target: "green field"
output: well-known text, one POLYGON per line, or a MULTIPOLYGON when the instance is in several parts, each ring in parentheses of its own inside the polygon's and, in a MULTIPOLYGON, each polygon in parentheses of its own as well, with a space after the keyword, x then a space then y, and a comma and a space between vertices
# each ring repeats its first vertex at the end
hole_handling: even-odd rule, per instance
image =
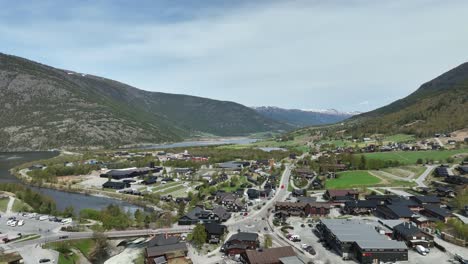
POLYGON ((348 171, 346 172, 338 173, 337 178, 328 180, 326 182, 326 189, 340 189, 353 188, 371 186, 379 184, 382 181, 376 177, 371 175, 366 171, 348 171))
POLYGON ((446 162, 446 159, 454 155, 462 153, 468 153, 468 149, 459 149, 457 150, 443 150, 437 151, 439 150, 423 151, 409 151, 403 152, 405 151, 391 152, 383 152, 369 153, 363 154, 366 158, 371 159, 388 160, 388 161, 392 160, 396 160, 403 164, 415 164, 420 157, 424 162, 427 159, 435 161, 442 163, 446 162))
POLYGON ((60 252, 59 263, 76 263, 77 257, 76 255, 68 256, 71 252, 71 249, 74 248, 80 251, 85 257, 89 257, 92 250, 95 245, 95 241, 92 239, 77 239, 79 240, 74 240, 59 242, 54 242, 46 244, 44 248, 54 249, 60 252))
POLYGON ((9 202, 9 198, 4 198, 0 199, 0 211, 5 212, 7 208, 7 206, 9 202))
POLYGON ((32 207, 22 201, 18 199, 15 199, 14 203, 12 207, 12 211, 15 212, 20 212, 31 211, 33 210, 32 207))

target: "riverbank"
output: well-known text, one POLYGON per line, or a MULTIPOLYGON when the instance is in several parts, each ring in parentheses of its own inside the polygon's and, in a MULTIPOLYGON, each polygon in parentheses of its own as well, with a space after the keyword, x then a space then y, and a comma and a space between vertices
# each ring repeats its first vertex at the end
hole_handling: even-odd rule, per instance
POLYGON ((37 184, 31 181, 30 177, 27 174, 27 169, 23 169, 19 171, 12 169, 11 173, 17 177, 21 182, 23 184, 29 187, 40 189, 47 189, 54 190, 67 193, 84 195, 85 196, 92 196, 98 198, 102 198, 115 200, 128 203, 142 208, 142 209, 150 211, 157 210, 163 210, 142 200, 140 197, 121 194, 114 192, 107 191, 103 190, 98 190, 79 188, 75 186, 67 185, 66 186, 54 183, 47 183, 37 184))

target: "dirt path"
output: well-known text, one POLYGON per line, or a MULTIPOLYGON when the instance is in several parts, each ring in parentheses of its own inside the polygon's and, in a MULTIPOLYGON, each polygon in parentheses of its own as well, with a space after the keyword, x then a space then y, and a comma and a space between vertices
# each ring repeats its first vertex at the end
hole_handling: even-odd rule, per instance
POLYGON ((12 208, 15 201, 15 197, 9 196, 9 201, 7 206, 6 211, 5 213, 7 214, 11 214, 12 208))

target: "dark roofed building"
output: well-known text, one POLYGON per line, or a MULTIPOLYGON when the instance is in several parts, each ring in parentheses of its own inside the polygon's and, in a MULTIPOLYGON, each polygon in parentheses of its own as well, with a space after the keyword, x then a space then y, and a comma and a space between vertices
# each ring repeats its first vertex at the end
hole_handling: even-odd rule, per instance
POLYGON ((445 167, 437 167, 434 172, 436 176, 441 177, 445 177, 449 176, 449 173, 447 168, 445 167))
POLYGON ((446 177, 445 177, 444 181, 448 183, 459 185, 464 185, 468 184, 468 178, 463 176, 448 176, 446 177))
POLYGON ((102 185, 102 188, 116 189, 117 190, 126 188, 130 187, 130 185, 124 182, 120 182, 108 181, 102 185))
POLYGON ((248 189, 247 192, 247 194, 249 198, 249 199, 253 200, 251 199, 258 199, 260 196, 260 192, 258 190, 252 189, 248 189))
POLYGON ((176 244, 171 244, 159 246, 149 247, 145 249, 145 253, 146 263, 156 263, 155 260, 161 262, 163 257, 168 263, 172 260, 179 259, 184 259, 187 255, 188 251, 186 243, 174 243, 176 244))
POLYGON ((402 219, 407 220, 411 219, 414 215, 414 212, 410 210, 407 206, 397 205, 378 205, 376 209, 376 215, 381 217, 385 219, 402 219))
POLYGON ((468 174, 468 166, 461 166, 457 167, 457 169, 460 173, 460 174, 464 175, 468 174))
POLYGON ((180 218, 178 222, 179 225, 191 225, 199 223, 205 223, 220 222, 220 218, 217 215, 210 211, 207 211, 197 206, 185 215, 180 218))
POLYGON ((425 205, 423 210, 421 211, 422 213, 423 214, 427 216, 436 218, 440 220, 440 221, 447 222, 448 219, 453 216, 451 211, 445 208, 443 208, 437 205, 425 205))
POLYGON ((259 242, 257 233, 240 232, 231 236, 225 243, 222 248, 222 251, 229 255, 235 255, 243 253, 247 250, 249 249, 254 250, 258 248, 260 243, 259 242))
POLYGON ((426 233, 421 230, 416 226, 410 223, 405 222, 395 226, 393 229, 393 236, 395 239, 405 241, 409 247, 415 247, 419 245, 426 247, 432 247, 434 243, 433 238, 430 234, 426 233))
POLYGON ((179 237, 175 236, 168 236, 164 234, 157 234, 156 236, 149 241, 148 242, 148 247, 162 246, 166 245, 170 245, 174 244, 179 243, 180 240, 179 237))
POLYGON ((352 200, 346 202, 343 208, 343 212, 346 214, 358 215, 361 214, 367 214, 371 213, 375 211, 379 202, 376 200, 352 200))
POLYGON ((246 250, 241 256, 244 263, 251 264, 280 264, 280 258, 296 256, 296 254, 291 246, 287 246, 283 247, 271 248, 260 250, 246 250))
POLYGON ((221 222, 225 222, 226 221, 231 217, 231 213, 228 212, 224 207, 220 206, 216 207, 211 211, 218 216, 221 222))
POLYGON ((341 190, 327 190, 324 194, 324 198, 331 201, 334 201, 340 199, 341 201, 343 197, 349 197, 353 199, 358 199, 359 192, 351 189, 345 189, 341 190))
POLYGON ((436 196, 426 196, 422 195, 424 196, 413 196, 409 198, 411 199, 422 205, 431 204, 440 204, 440 198, 436 196))
POLYGON ((225 233, 227 229, 226 226, 215 223, 206 223, 205 225, 204 223, 205 230, 207 234, 207 242, 210 243, 219 243, 219 242, 221 238, 225 233))

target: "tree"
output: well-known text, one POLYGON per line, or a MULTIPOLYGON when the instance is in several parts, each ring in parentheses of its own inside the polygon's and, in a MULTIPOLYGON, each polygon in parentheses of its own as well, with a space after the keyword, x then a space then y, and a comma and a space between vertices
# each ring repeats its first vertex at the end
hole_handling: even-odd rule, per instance
POLYGON ((183 216, 185 213, 185 209, 186 205, 185 202, 181 201, 183 202, 180 202, 178 209, 178 215, 177 215, 179 218, 183 216))
POLYGON ((192 233, 192 241, 195 246, 199 248, 205 243, 207 238, 207 234, 205 228, 202 224, 197 224, 193 230, 192 233))
POLYGON ((139 227, 143 226, 145 218, 145 215, 140 211, 142 210, 138 209, 134 212, 134 215, 135 221, 138 227, 139 227))
POLYGON ((108 251, 107 253, 108 248, 107 237, 102 233, 98 232, 94 232, 93 235, 93 239, 95 242, 95 244, 89 256, 89 260, 93 263, 104 263, 104 262, 108 257, 108 251))
POLYGON ((419 164, 423 164, 424 162, 422 158, 418 158, 416 163, 419 164))
POLYGON ((70 205, 71 206, 69 206, 65 208, 63 213, 64 217, 73 217, 74 215, 74 207, 70 205))

